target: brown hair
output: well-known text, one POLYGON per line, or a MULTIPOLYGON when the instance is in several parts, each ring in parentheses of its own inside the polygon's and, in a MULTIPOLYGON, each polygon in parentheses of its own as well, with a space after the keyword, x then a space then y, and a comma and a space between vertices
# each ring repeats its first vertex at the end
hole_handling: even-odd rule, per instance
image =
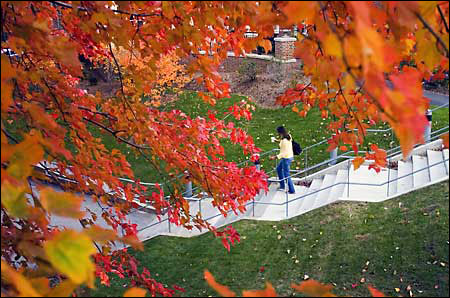
POLYGON ((291 140, 291 138, 289 134, 288 134, 286 130, 283 126, 279 126, 278 128, 277 126, 277 131, 281 136, 282 134, 282 138, 286 138, 287 140, 291 140))

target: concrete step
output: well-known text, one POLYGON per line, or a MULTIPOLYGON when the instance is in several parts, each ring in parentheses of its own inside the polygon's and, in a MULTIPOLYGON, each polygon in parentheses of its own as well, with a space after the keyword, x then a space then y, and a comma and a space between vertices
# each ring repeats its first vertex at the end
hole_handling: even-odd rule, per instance
POLYGON ((319 192, 316 192, 321 188, 323 181, 323 179, 314 179, 311 184, 307 191, 307 196, 303 197, 305 198, 299 199, 304 201, 296 213, 300 215, 301 214, 308 212, 314 209, 314 205, 316 200, 316 198, 319 192))
POLYGON ((279 187, 279 183, 271 183, 269 187, 269 192, 268 190, 267 195, 263 190, 255 199, 254 213, 252 209, 252 214, 256 218, 262 217, 266 210, 269 206, 267 203, 270 203, 277 192, 277 188, 279 187))
POLYGON ((445 161, 446 159, 447 161, 445 162, 447 173, 448 176, 449 172, 449 149, 444 149, 443 152, 445 161))
POLYGON ((321 188, 321 190, 317 195, 316 200, 313 207, 314 209, 319 208, 323 206, 328 204, 328 199, 330 195, 332 189, 336 179, 336 174, 326 174, 323 181, 321 188))
MULTIPOLYGON (((302 187, 298 185, 294 185, 296 192, 295 194, 289 194, 288 192, 279 190, 275 192, 275 193, 270 199, 267 203, 271 203, 266 207, 264 214, 258 219, 265 220, 278 220, 285 219, 289 217, 289 207, 287 202, 298 197, 300 192, 302 191, 302 187)), ((291 210, 292 213, 295 210, 291 210)))
POLYGON ((419 187, 426 184, 431 181, 430 180, 430 176, 428 168, 428 161, 427 157, 415 155, 412 156, 413 166, 413 172, 417 172, 413 174, 413 178, 414 188, 419 187))
POLYGON ((289 218, 299 215, 297 213, 298 211, 304 203, 305 202, 304 197, 304 195, 308 192, 309 188, 305 186, 300 186, 296 185, 295 187, 296 189, 296 193, 293 199, 289 198, 291 202, 289 203, 288 212, 289 218))
POLYGON ((388 173, 388 169, 384 168, 378 173, 374 170, 369 168, 368 166, 362 165, 355 171, 352 164, 349 174, 350 172, 349 198, 344 199, 352 201, 377 202, 384 201, 387 197, 387 189, 388 173), (366 184, 364 185, 354 184, 356 183, 366 184))
POLYGON ((398 182, 395 180, 398 176, 398 170, 392 169, 388 169, 388 173, 389 181, 393 181, 389 183, 389 195, 387 196, 392 196, 396 194, 397 192, 397 186, 398 182))
MULTIPOLYGON (((413 177, 414 176, 411 175, 404 177, 397 180, 397 193, 403 193, 409 191, 413 188, 413 177)), ((412 162, 408 161, 403 161, 399 160, 398 163, 398 177, 401 177, 412 173, 413 169, 413 167, 412 162)))
POLYGON ((431 181, 434 181, 439 179, 447 175, 445 163, 439 163, 444 160, 444 156, 442 152, 441 151, 427 150, 428 164, 433 167, 430 167, 430 173, 431 181))
POLYGON ((348 174, 348 170, 343 169, 339 170, 338 170, 334 184, 337 184, 331 188, 330 194, 328 200, 328 204, 330 204, 338 200, 345 195, 346 197, 346 193, 344 193, 344 192, 346 185, 344 184, 338 184, 341 183, 347 183, 348 174))

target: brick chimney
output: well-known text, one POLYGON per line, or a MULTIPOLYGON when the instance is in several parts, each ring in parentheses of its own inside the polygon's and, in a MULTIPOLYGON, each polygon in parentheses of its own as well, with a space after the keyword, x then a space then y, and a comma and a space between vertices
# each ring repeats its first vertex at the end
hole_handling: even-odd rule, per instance
POLYGON ((298 40, 294 37, 290 37, 285 35, 286 36, 278 37, 274 38, 275 44, 275 57, 283 61, 295 59, 294 58, 295 42, 298 40))

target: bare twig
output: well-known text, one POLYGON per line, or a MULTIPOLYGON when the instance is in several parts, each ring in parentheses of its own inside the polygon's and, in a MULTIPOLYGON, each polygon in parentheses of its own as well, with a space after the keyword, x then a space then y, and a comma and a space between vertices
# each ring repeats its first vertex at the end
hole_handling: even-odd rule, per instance
POLYGON ((437 7, 440 14, 442 20, 444 24, 445 28, 447 32, 448 34, 449 32, 449 27, 447 23, 444 15, 438 3, 437 7))

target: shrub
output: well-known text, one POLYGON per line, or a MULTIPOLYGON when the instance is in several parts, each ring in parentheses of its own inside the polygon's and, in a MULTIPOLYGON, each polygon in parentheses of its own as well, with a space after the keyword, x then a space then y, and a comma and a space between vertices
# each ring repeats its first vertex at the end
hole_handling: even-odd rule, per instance
POLYGON ((244 60, 238 69, 238 73, 242 81, 252 81, 256 80, 256 63, 251 61, 245 60, 244 60))

